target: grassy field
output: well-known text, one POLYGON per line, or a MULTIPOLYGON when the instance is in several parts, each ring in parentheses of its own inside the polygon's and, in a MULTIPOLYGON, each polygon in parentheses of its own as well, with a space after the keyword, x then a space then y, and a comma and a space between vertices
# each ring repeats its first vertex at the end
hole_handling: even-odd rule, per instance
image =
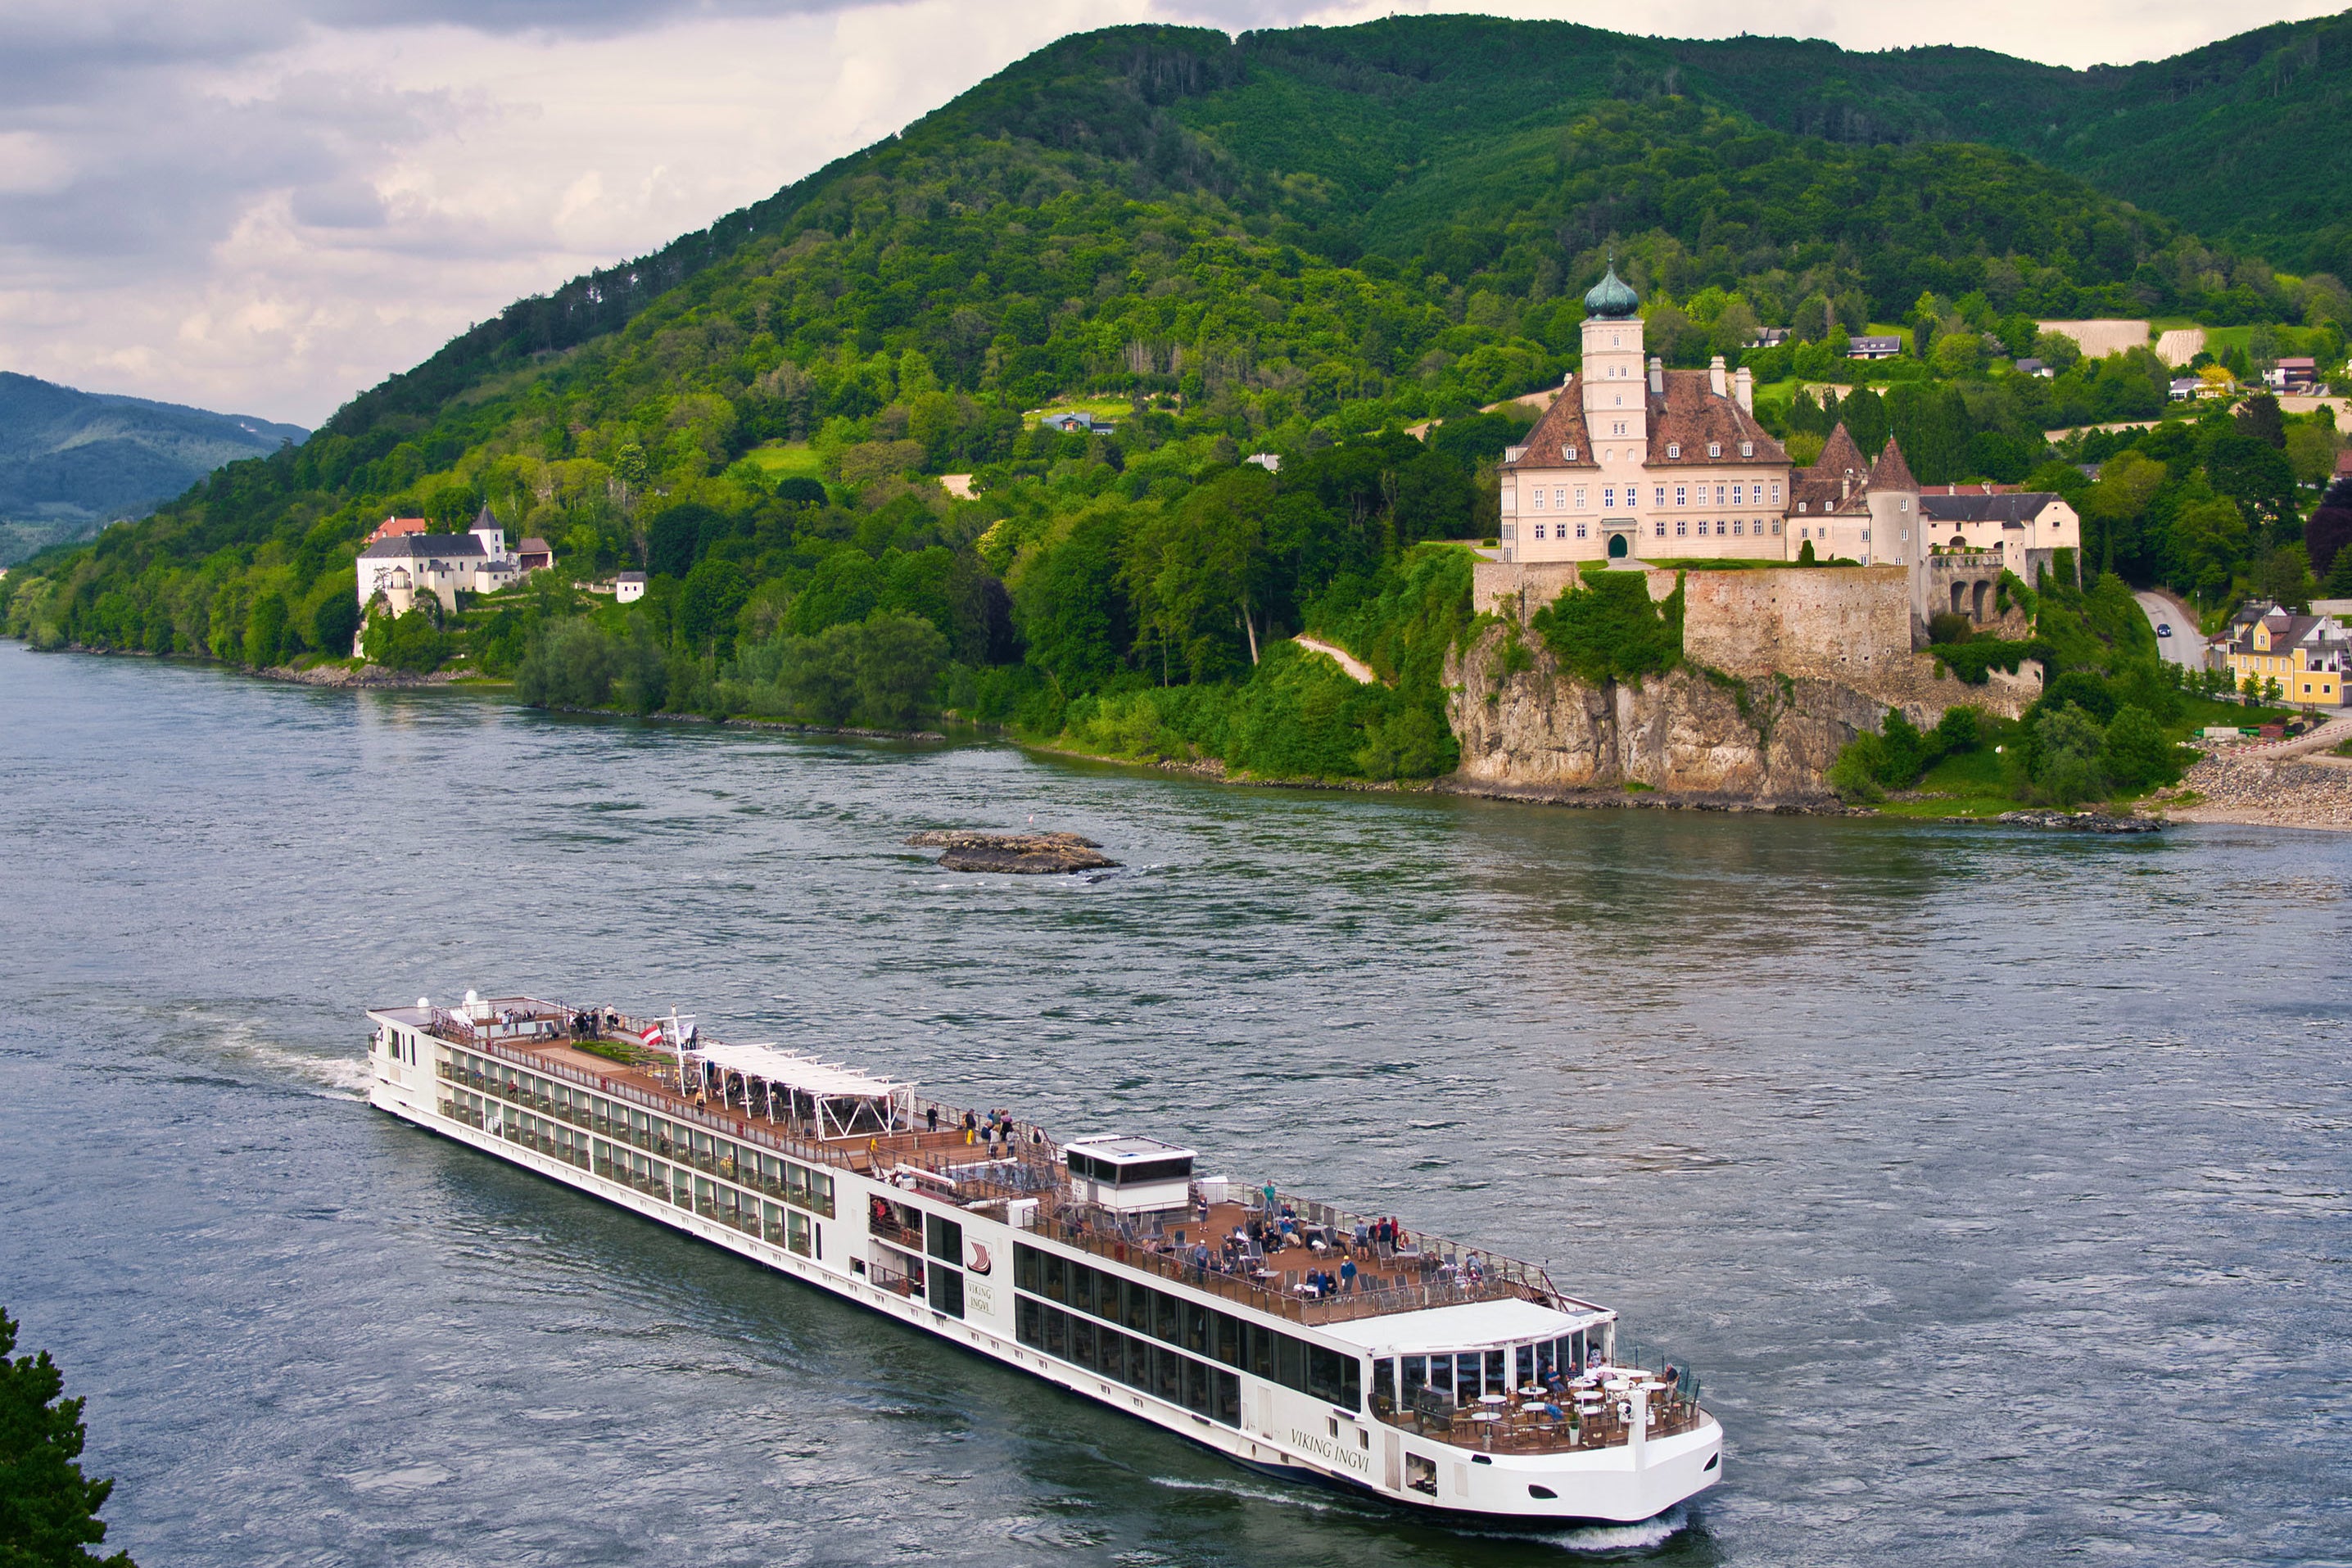
POLYGON ((748 450, 740 460, 757 468, 772 483, 792 476, 822 479, 820 460, 808 443, 772 443, 748 450))

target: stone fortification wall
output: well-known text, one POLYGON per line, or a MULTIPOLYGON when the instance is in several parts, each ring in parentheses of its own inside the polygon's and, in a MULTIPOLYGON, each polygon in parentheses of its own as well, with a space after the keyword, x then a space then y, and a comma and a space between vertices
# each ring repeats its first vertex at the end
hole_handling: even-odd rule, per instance
MULTIPOLYGON (((1714 669, 1746 676, 1779 674, 1855 682, 1908 664, 1915 645, 1911 587, 1906 567, 1784 568, 1685 572, 1685 647, 1687 658, 1714 669)), ((1482 563, 1475 569, 1475 608, 1526 623, 1534 612, 1553 602, 1575 578, 1575 563, 1482 563)), ((1671 594, 1678 574, 1671 569, 1647 570, 1649 593, 1654 601, 1671 594)))
POLYGON ((1447 665, 1448 721, 1462 748, 1454 786, 1543 799, 1622 798, 1629 785, 1702 801, 1808 804, 1829 799, 1824 775, 1840 750, 1863 730, 1877 730, 1889 707, 1901 707, 1913 723, 1927 728, 1950 706, 1966 705, 2013 717, 2035 694, 2032 683, 1996 673, 1990 685, 1977 688, 1934 675, 1930 658, 1906 654, 1902 664, 1875 670, 1868 683, 1775 674, 1744 677, 1685 665, 1639 684, 1591 685, 1563 674, 1541 640, 1520 632, 1518 654, 1509 654, 1512 628, 1491 624, 1447 665))

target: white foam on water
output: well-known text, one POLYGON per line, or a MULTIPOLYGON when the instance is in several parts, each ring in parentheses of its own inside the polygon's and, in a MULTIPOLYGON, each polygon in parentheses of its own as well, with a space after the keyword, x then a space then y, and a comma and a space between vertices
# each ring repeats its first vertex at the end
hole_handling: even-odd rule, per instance
MULTIPOLYGON (((1528 1529, 1484 1530, 1448 1521, 1464 1533, 1493 1538, 1542 1542, 1570 1552, 1585 1553, 1639 1552, 1660 1547, 1690 1526, 1687 1508, 1678 1505, 1650 1520, 1626 1524, 1590 1524, 1558 1531, 1528 1529)), ((1173 1490, 1216 1492, 1241 1499, 1300 1508, 1313 1512, 1370 1515, 1373 1511, 1301 1488, 1285 1489, 1226 1480, 1205 1481, 1153 1475, 1153 1483, 1173 1490)))
POLYGON ((257 1039, 252 1025, 241 1023, 229 1026, 219 1041, 223 1056, 229 1061, 248 1062, 274 1077, 301 1079, 332 1097, 364 1101, 373 1073, 362 1058, 321 1056, 286 1048, 257 1039))
POLYGON ((1304 1490, 1287 1490, 1235 1481, 1199 1481, 1155 1475, 1150 1479, 1155 1483, 1173 1490, 1216 1492, 1237 1498, 1297 1507, 1318 1513, 1364 1512, 1304 1490))
POLYGON ((1646 1550, 1661 1546, 1689 1526, 1687 1509, 1679 1505, 1650 1520, 1626 1524, 1594 1524, 1552 1533, 1538 1532, 1529 1537, 1573 1552, 1613 1552, 1646 1550))

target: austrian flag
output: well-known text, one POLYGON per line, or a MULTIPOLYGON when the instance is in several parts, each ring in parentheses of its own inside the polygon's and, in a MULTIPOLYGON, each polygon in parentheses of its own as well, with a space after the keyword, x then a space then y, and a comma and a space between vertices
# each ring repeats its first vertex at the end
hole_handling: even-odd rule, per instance
POLYGON ((657 1048, 662 1044, 663 1030, 659 1022, 647 1025, 641 1036, 642 1044, 649 1049, 657 1048))

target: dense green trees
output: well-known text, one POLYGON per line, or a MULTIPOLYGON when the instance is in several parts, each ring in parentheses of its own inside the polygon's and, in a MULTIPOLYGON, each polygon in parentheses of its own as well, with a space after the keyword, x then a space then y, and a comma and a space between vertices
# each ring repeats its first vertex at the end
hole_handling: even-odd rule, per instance
POLYGON ((108 1529, 99 1517, 114 1482, 86 1479, 79 1462, 85 1441, 81 1398, 62 1398, 63 1377, 47 1353, 11 1358, 19 1325, 0 1310, 0 1563, 14 1568, 76 1568, 102 1563, 108 1568, 132 1568, 127 1551, 101 1558, 89 1548, 103 1542, 108 1529))
MULTIPOLYGON (((1554 383, 1576 364, 1581 290, 1611 249, 1644 290, 1651 339, 1670 363, 1745 359, 1760 382, 1856 382, 1847 336, 1899 321, 1915 347, 1871 388, 1759 404, 1800 450, 1842 417, 1872 454, 1892 434, 1924 483, 2050 475, 2044 429, 2160 412, 2168 371, 2145 350, 2080 363, 2039 316, 2171 310, 2267 325, 2224 353, 2340 352, 2352 300, 2332 279, 2284 277, 2014 154, 1937 139, 1929 119, 1889 137, 1822 137, 1824 121, 1759 96, 1740 49, 1780 58, 1769 40, 1690 49, 1543 25, 1422 17, 1323 33, 1124 29, 1063 41, 885 142, 652 257, 519 305, 346 407, 305 445, 219 471, 159 515, 0 582, 0 617, 19 635, 270 664, 348 651, 358 542, 388 512, 460 524, 481 507, 559 549, 559 573, 493 600, 369 622, 362 644, 380 662, 514 676, 530 701, 915 724, 942 706, 1045 734, 1093 724, 1320 768, 1418 773, 1444 754, 1430 622, 1455 615, 1452 541, 1496 532, 1493 465, 1533 415, 1499 401, 1554 383), (1384 684, 1348 693, 1281 644, 1299 629, 1339 629, 1384 684), (1027 416, 1036 402, 1081 400, 1117 428, 1064 434, 1027 416), (572 589, 626 567, 653 579, 634 608, 572 589), (1313 711, 1324 741, 1283 754, 1265 726, 1313 711), (2004 361, 2030 350, 2065 366, 2053 381, 2012 373, 2004 361), (1750 350, 1759 324, 1792 328, 1789 345, 1750 350), (930 476, 969 472, 971 497, 950 497, 930 476)), ((2207 417, 2064 455, 2106 465, 2096 483, 2062 464, 2052 479, 2084 507, 2095 564, 2219 599, 2251 583, 2312 580, 2297 518, 2333 460, 2333 434, 2258 414, 2242 424, 2207 417)), ((1551 612, 1565 647, 1591 652, 1581 618, 1632 610, 1606 588, 1551 612)))

